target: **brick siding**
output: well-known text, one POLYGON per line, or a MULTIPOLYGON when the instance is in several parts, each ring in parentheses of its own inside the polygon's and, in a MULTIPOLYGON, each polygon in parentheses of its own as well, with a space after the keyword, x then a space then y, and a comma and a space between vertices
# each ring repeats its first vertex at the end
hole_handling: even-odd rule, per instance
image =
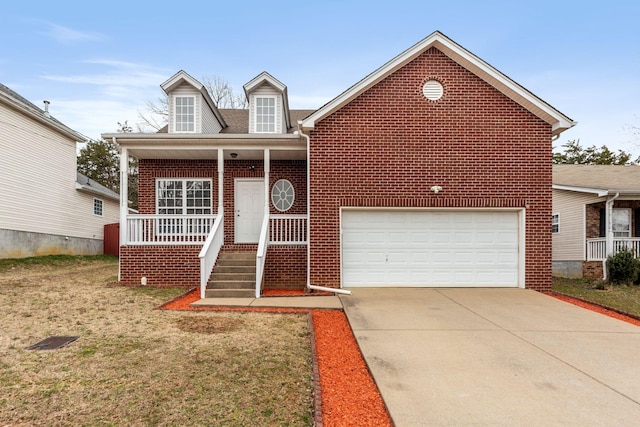
POLYGON ((549 219, 551 215, 551 130, 550 126, 447 57, 435 48, 431 48, 363 93, 341 109, 317 123, 311 134, 310 176, 311 194, 311 284, 338 288, 340 284, 340 264, 339 207, 347 206, 474 207, 526 207, 526 261, 525 284, 529 288, 545 291, 551 289, 551 235, 549 231, 549 219), (444 96, 438 101, 427 100, 422 93, 423 83, 430 79, 436 79, 444 85, 444 96), (436 196, 429 190, 432 185, 440 185, 444 190, 436 196))
POLYGON ((173 286, 190 288, 199 286, 200 280, 200 264, 198 255, 202 247, 189 245, 179 246, 121 246, 120 251, 120 267, 121 283, 127 285, 140 285, 142 276, 147 278, 147 286, 173 286))
MULTIPOLYGON (((120 257, 121 283, 129 285, 139 285, 141 277, 147 277, 147 286, 177 286, 192 287, 199 286, 200 278, 200 267, 198 255, 202 246, 183 245, 181 246, 136 246, 122 247, 120 257)), ((217 160, 192 160, 140 159, 139 164, 139 214, 156 214, 156 178, 211 178, 213 213, 217 213, 218 191, 217 160)), ((302 252, 300 247, 284 247, 274 246, 269 248, 265 273, 265 287, 274 288, 298 288, 306 286, 306 246, 302 252)), ((234 244, 234 186, 235 178, 264 178, 263 160, 225 160, 224 187, 225 230, 225 251, 256 251, 257 244, 234 244)), ((287 179, 292 182, 295 192, 294 206, 285 214, 306 214, 307 206, 306 171, 306 160, 275 160, 271 162, 270 181, 270 189, 278 179, 287 179)), ((281 213, 271 205, 271 214, 281 213)))

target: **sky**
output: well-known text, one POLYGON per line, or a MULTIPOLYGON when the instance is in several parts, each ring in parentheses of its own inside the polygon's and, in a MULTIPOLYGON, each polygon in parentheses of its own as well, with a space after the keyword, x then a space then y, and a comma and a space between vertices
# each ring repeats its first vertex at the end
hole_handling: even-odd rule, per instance
POLYGON ((118 123, 126 122, 136 129, 141 113, 149 115, 147 104, 164 96, 159 85, 181 69, 200 81, 217 76, 225 80, 240 94, 244 84, 265 70, 287 85, 291 109, 316 109, 437 29, 578 123, 553 142, 558 152, 567 141, 579 139, 583 147, 603 146, 640 156, 640 115, 640 3, 636 0, 606 2, 543 0, 533 2, 505 1, 358 0, 286 1, 180 1, 112 0, 108 2, 44 1, 14 1, 3 4, 0 31, 0 82, 42 108, 44 100, 50 100, 50 113, 71 128, 93 139, 118 130, 118 123))

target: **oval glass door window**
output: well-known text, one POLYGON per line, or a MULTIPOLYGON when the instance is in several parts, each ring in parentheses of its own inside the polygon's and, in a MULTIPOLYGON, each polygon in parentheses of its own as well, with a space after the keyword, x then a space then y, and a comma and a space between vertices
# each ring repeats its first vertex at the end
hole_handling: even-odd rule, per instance
POLYGON ((283 179, 279 179, 274 185, 272 189, 272 202, 275 208, 279 211, 283 212, 289 210, 292 206, 294 202, 295 198, 295 192, 293 186, 289 180, 283 179))

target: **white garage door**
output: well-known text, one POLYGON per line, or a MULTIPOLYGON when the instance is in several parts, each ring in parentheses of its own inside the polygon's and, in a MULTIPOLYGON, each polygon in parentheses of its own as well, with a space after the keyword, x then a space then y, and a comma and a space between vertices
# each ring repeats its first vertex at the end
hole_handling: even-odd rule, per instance
POLYGON ((342 232, 342 279, 344 287, 373 287, 396 286, 419 287, 517 287, 519 274, 518 242, 519 238, 518 213, 513 211, 459 211, 343 210, 341 222, 342 232))

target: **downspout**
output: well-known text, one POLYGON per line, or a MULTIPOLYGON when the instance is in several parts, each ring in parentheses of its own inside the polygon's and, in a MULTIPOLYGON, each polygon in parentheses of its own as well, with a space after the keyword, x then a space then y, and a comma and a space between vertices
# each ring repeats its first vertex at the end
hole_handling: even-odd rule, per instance
POLYGON ((607 199, 606 204, 605 210, 606 214, 605 249, 606 255, 603 261, 603 280, 607 281, 607 274, 606 261, 609 256, 613 254, 613 226, 612 213, 614 201, 619 197, 619 193, 617 193, 612 197, 607 199))
POLYGON ((307 289, 329 292, 348 295, 351 295, 351 291, 340 289, 312 285, 310 278, 310 263, 311 259, 310 254, 310 228, 311 220, 310 213, 311 199, 310 154, 310 137, 303 132, 301 126, 302 122, 298 120, 298 133, 306 139, 307 162, 307 223, 306 229, 307 243, 307 264, 306 279, 307 283, 306 285, 307 289))

